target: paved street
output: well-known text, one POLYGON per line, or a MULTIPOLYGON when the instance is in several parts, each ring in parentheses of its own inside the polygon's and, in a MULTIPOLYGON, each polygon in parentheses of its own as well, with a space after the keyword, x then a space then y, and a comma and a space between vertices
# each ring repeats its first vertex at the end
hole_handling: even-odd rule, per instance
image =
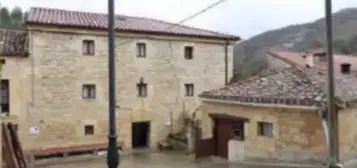
MULTIPOLYGON (((150 154, 145 153, 141 154, 136 154, 133 156, 122 156, 120 167, 127 168, 183 168, 181 167, 190 168, 198 168, 202 167, 207 168, 213 167, 217 168, 217 166, 213 166, 211 162, 194 163, 192 159, 186 156, 175 154, 170 154, 168 155, 160 153, 156 153, 150 154)), ((70 163, 66 164, 47 166, 40 167, 42 168, 99 168, 106 168, 106 158, 102 159, 97 159, 89 161, 75 162, 70 163)))
MULTIPOLYGON (((137 154, 133 156, 126 156, 122 157, 121 165, 119 166, 122 168, 180 168, 184 167, 187 168, 254 168, 252 167, 241 166, 235 165, 229 165, 225 163, 221 163, 209 161, 203 161, 199 163, 195 163, 191 157, 175 154, 152 153, 154 154, 137 154)), ((41 168, 107 168, 105 159, 97 159, 95 160, 78 162, 74 162, 65 164, 38 167, 41 168)), ((263 167, 266 168, 274 168, 272 167, 263 167)), ((257 167, 262 168, 261 165, 257 167)))

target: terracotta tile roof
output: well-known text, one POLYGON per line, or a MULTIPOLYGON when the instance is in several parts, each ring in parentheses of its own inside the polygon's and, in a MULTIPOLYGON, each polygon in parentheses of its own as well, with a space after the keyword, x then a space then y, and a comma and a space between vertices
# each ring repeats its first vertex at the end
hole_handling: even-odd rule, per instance
MULTIPOLYGON (((221 39, 240 40, 239 36, 235 36, 202 29, 194 28, 182 25, 177 25, 173 27, 175 24, 153 19, 148 18, 118 15, 116 17, 116 29, 120 31, 140 32, 147 33, 155 33, 164 34, 181 35, 221 39), (167 29, 171 26, 170 30, 167 29)), ((26 24, 36 24, 49 25, 71 27, 98 29, 107 29, 107 15, 105 14, 74 11, 58 9, 46 8, 40 8, 36 7, 30 9, 29 16, 26 24)))
POLYGON ((315 48, 317 49, 313 49, 306 51, 314 54, 317 53, 325 53, 326 51, 326 49, 324 48, 315 48))
POLYGON ((27 46, 28 39, 28 35, 26 31, 18 30, 12 30, 0 29, 0 42, 3 43, 2 49, 1 56, 26 56, 28 55, 27 46))
MULTIPOLYGON (((326 103, 327 89, 327 78, 325 74, 316 71, 312 69, 300 69, 296 67, 291 67, 279 72, 270 74, 264 77, 256 76, 219 89, 204 92, 199 96, 203 98, 235 101, 240 102, 248 102, 266 104, 274 104, 295 105, 310 106, 325 107, 326 103)), ((357 99, 357 78, 350 75, 344 75, 336 74, 336 99, 339 104, 344 106, 354 104, 357 99)))
MULTIPOLYGON (((304 57, 303 59, 303 55, 306 55, 306 53, 300 52, 279 51, 270 51, 269 54, 275 57, 285 61, 293 65, 297 65, 303 67, 305 67, 306 62, 304 57)), ((350 63, 351 65, 351 73, 356 74, 357 74, 357 58, 356 56, 346 55, 339 55, 335 54, 334 57, 334 69, 336 73, 340 73, 340 64, 346 63, 350 63)), ((313 68, 322 72, 325 72, 327 69, 327 61, 315 61, 314 64, 313 68)), ((323 49, 317 49, 319 50, 314 50, 314 52, 321 51, 323 51, 323 49)))

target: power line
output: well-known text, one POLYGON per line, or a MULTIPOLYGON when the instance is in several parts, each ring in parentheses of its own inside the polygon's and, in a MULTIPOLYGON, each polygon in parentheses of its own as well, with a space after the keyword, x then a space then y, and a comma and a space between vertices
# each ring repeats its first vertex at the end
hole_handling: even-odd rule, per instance
POLYGON ((220 0, 216 2, 197 12, 192 15, 187 17, 183 19, 175 25, 171 27, 167 28, 169 29, 176 26, 177 25, 181 24, 194 18, 204 13, 213 8, 226 1, 228 0, 220 0))
MULTIPOLYGON (((226 1, 228 0, 220 0, 216 2, 210 5, 209 5, 203 9, 181 20, 177 23, 170 26, 163 30, 165 31, 169 30, 184 23, 185 22, 186 22, 195 18, 204 13, 217 6, 226 1)), ((128 41, 121 43, 118 44, 121 45, 122 45, 130 43, 136 40, 128 40, 128 41)))
POLYGON ((81 11, 84 6, 85 6, 88 1, 89 0, 83 0, 81 4, 78 9, 78 11, 81 11))

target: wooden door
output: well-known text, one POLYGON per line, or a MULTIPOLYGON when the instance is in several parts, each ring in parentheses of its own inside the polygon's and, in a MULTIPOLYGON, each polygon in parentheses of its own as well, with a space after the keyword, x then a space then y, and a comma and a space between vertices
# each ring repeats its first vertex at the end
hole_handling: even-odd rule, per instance
POLYGON ((229 120, 219 119, 215 119, 215 133, 214 133, 216 145, 216 153, 215 151, 216 156, 222 157, 227 159, 228 157, 228 141, 230 140, 231 134, 231 123, 229 120))

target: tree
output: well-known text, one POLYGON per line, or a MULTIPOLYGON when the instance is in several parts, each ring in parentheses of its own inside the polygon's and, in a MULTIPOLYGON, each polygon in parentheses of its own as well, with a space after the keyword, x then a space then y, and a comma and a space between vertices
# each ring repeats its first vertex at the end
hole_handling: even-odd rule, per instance
POLYGON ((352 50, 351 50, 349 42, 344 40, 334 40, 333 43, 334 50, 336 50, 336 52, 347 55, 350 54, 351 54, 352 50))
POLYGON ((25 12, 23 18, 22 28, 23 27, 25 27, 25 23, 28 17, 28 12, 25 12))
POLYGON ((13 8, 10 15, 11 19, 11 28, 13 28, 17 29, 22 28, 24 19, 24 15, 22 9, 18 7, 14 7, 16 8, 13 8))
POLYGON ((11 22, 11 17, 9 11, 7 7, 1 7, 0 10, 0 28, 10 28, 12 27, 11 22))
POLYGON ((9 29, 20 29, 24 27, 25 25, 24 23, 28 16, 28 13, 23 11, 20 7, 16 7, 11 10, 11 13, 10 10, 6 7, 1 7, 0 5, 0 28, 9 29))
POLYGON ((353 53, 357 52, 357 46, 356 48, 357 42, 357 35, 353 35, 348 41, 349 48, 351 49, 351 54, 353 51, 353 53))

